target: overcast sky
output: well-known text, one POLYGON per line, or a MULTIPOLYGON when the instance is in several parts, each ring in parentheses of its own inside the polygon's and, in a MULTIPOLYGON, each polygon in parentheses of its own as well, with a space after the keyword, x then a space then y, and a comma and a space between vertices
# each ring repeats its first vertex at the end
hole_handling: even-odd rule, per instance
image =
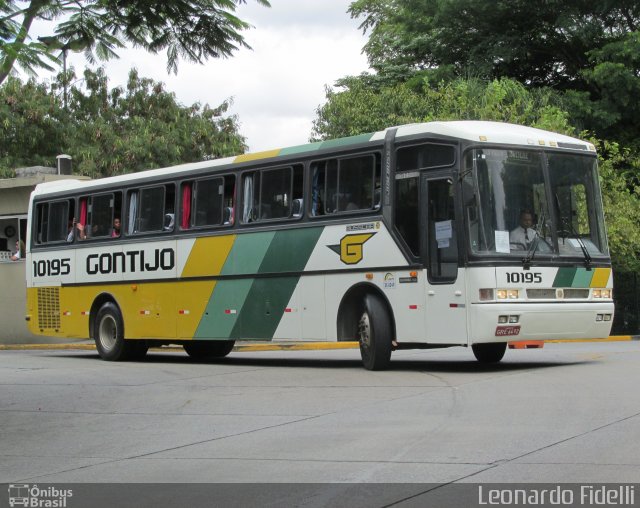
MULTIPOLYGON (((167 74, 165 54, 152 56, 142 51, 129 50, 119 52, 121 59, 103 63, 110 78, 110 86, 125 84, 129 68, 136 67, 142 76, 165 82, 167 90, 177 93, 178 100, 186 106, 198 101, 215 107, 228 98, 234 98, 231 113, 238 115, 241 134, 246 137, 251 152, 307 143, 309 139, 316 108, 325 101, 324 85, 333 85, 336 80, 347 75, 357 75, 369 68, 361 49, 367 40, 358 28, 359 20, 352 20, 346 12, 351 0, 271 0, 271 8, 262 7, 252 0, 247 0, 247 5, 241 5, 237 11, 238 17, 251 23, 255 28, 244 32, 245 40, 254 50, 240 50, 231 58, 224 60, 210 60, 202 66, 180 61, 177 75, 167 74)), ((87 64, 81 55, 70 55, 69 60, 79 76, 87 64)))

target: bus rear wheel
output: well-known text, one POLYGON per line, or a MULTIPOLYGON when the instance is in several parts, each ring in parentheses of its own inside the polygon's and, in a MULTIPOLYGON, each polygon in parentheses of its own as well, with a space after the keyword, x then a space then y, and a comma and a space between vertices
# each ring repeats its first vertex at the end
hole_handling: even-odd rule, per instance
POLYGON ((504 356, 506 350, 507 344, 505 341, 500 343, 481 343, 472 345, 472 350, 476 359, 481 363, 488 364, 497 363, 501 361, 504 356))
POLYGON ((205 341, 198 340, 190 342, 187 342, 182 345, 186 353, 191 357, 196 359, 211 358, 219 358, 227 356, 233 349, 235 341, 231 340, 222 341, 216 340, 209 340, 205 341))
POLYGON ((96 348, 101 358, 108 361, 123 361, 136 359, 140 359, 146 354, 148 347, 146 341, 140 341, 126 340, 124 337, 124 324, 121 312, 116 304, 112 302, 107 302, 101 306, 96 315, 94 322, 93 336, 96 344, 96 348))
POLYGON ((364 302, 364 308, 358 323, 358 337, 363 366, 368 370, 383 370, 389 367, 392 348, 392 328, 389 316, 386 308, 383 302, 377 297, 373 295, 367 295, 364 302))

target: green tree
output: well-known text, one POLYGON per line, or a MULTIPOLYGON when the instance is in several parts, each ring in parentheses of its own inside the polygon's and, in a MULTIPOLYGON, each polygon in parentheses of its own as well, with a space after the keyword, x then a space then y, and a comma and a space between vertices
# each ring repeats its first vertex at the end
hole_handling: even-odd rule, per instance
MULTIPOLYGON (((169 1, 147 0, 2 0, 0 4, 0 83, 4 82, 15 64, 32 74, 41 69, 53 70, 52 64, 57 64, 59 51, 83 51, 90 62, 118 57, 116 51, 128 44, 142 48, 154 54, 166 50, 168 70, 176 72, 179 57, 201 64, 209 58, 226 57, 241 46, 248 47, 240 32, 249 28, 249 24, 234 15, 236 7, 246 0, 175 0, 169 1), (34 40, 29 37, 36 20, 57 21, 53 33, 34 40)), ((268 0, 256 0, 260 5, 269 6, 268 0)))
POLYGON ((380 81, 390 84, 428 75, 432 81, 459 77, 489 80, 505 77, 516 80, 528 87, 549 87, 567 94, 565 105, 573 125, 579 130, 589 130, 601 138, 621 140, 626 144, 636 143, 640 129, 640 103, 636 99, 640 90, 640 3, 634 0, 596 1, 574 0, 547 0, 543 2, 511 0, 355 0, 349 8, 351 15, 362 20, 361 28, 370 35, 364 49, 380 81))
POLYGON ((607 231, 614 267, 618 272, 640 272, 640 230, 638 226, 640 222, 640 186, 631 187, 625 177, 625 170, 640 170, 640 158, 637 153, 614 142, 609 142, 592 139, 598 150, 600 178, 602 186, 603 202, 606 217, 607 231))
POLYGON ((573 0, 547 0, 541 3, 522 0, 357 0, 351 3, 349 11, 353 17, 364 19, 360 27, 370 35, 365 50, 372 65, 379 73, 396 66, 414 70, 453 66, 459 76, 475 76, 487 79, 510 77, 523 83, 575 89, 583 88, 584 84, 581 72, 589 66, 589 52, 623 39, 626 34, 640 29, 640 4, 635 0, 597 1, 573 0))
POLYGON ((0 177, 8 177, 13 175, 13 168, 30 165, 54 165, 56 155, 60 153, 64 137, 61 119, 62 110, 55 96, 50 93, 46 85, 37 83, 32 80, 24 84, 16 78, 10 78, 0 88, 0 177))
POLYGON ((487 82, 477 79, 458 79, 433 86, 425 79, 420 87, 414 82, 404 82, 389 86, 372 85, 370 76, 345 78, 338 83, 343 90, 335 91, 329 87, 326 91, 326 102, 317 109, 313 127, 312 138, 316 140, 350 136, 383 129, 391 125, 398 125, 407 123, 466 119, 471 120, 490 120, 524 124, 565 133, 572 133, 573 129, 568 122, 568 114, 563 110, 561 96, 549 89, 539 89, 529 90, 523 85, 514 80, 502 79, 487 82))
POLYGON ((237 117, 226 115, 231 102, 227 101, 215 108, 197 103, 187 107, 178 103, 174 94, 165 90, 163 84, 140 76, 134 69, 130 72, 127 86, 110 88, 103 68, 95 72, 86 69, 82 87, 72 86, 67 110, 63 109, 59 95, 64 77, 60 76, 50 92, 46 86, 31 80, 25 84, 15 78, 10 78, 0 89, 0 164, 5 176, 12 167, 40 164, 54 166, 56 154, 67 153, 74 159, 74 172, 94 177, 107 176, 239 154, 246 150, 244 139, 238 132, 237 117))

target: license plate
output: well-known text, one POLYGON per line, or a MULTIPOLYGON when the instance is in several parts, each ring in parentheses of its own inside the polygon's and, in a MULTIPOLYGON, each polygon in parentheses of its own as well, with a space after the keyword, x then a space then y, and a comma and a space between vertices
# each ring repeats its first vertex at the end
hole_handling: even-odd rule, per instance
POLYGON ((495 336, 514 336, 519 335, 521 326, 519 325, 515 326, 499 326, 497 327, 495 332, 495 336))

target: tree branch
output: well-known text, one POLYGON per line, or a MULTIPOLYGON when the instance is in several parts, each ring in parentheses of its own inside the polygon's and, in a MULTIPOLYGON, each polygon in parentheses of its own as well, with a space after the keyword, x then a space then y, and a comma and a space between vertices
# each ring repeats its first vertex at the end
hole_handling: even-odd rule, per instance
POLYGON ((0 84, 2 84, 8 76, 17 58, 19 53, 16 49, 24 44, 32 24, 38 15, 39 11, 46 2, 46 0, 32 0, 28 8, 25 9, 22 23, 15 40, 6 46, 13 46, 14 50, 7 54, 6 51, 0 66, 0 84))

